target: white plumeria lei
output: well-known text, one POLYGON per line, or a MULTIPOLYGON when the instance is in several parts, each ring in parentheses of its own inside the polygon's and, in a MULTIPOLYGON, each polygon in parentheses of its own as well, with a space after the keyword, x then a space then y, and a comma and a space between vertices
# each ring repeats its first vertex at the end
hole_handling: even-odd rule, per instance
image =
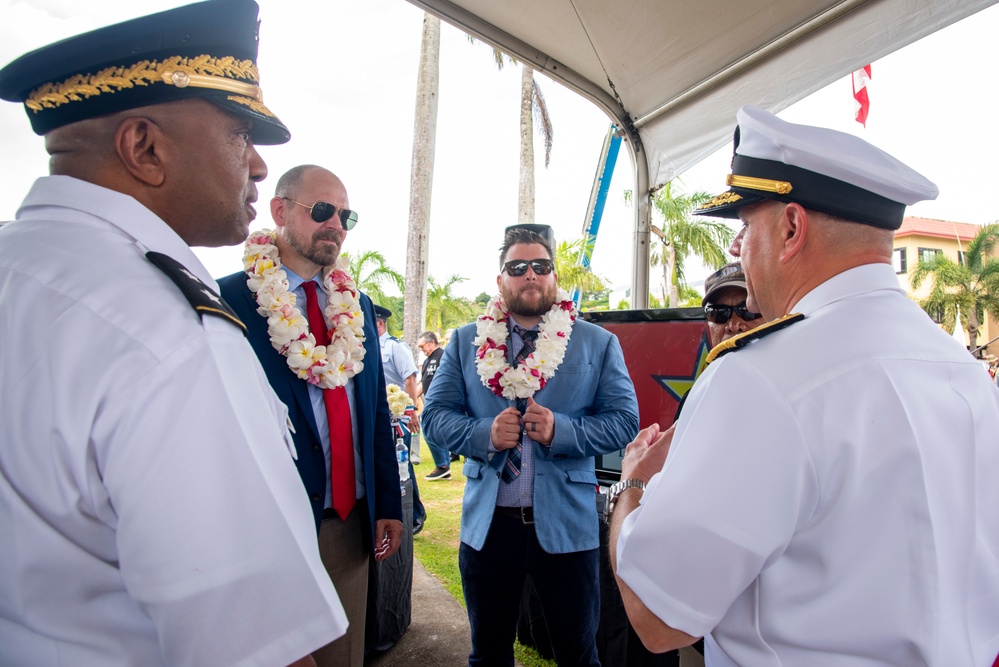
POLYGON ((393 417, 398 418, 403 417, 408 409, 412 409, 412 402, 408 394, 404 391, 397 384, 387 384, 387 398, 390 411, 393 417))
POLYGON ((249 234, 244 249, 244 270, 248 277, 247 284, 259 307, 257 312, 267 318, 271 344, 286 358, 289 366, 299 378, 325 389, 340 387, 363 369, 364 317, 355 283, 346 272, 346 264, 343 258, 324 276, 322 286, 328 297, 324 318, 330 329, 329 335, 331 342, 329 346, 317 345, 307 319, 296 305, 296 296, 290 291, 286 272, 282 269, 273 231, 267 229, 249 234))
POLYGON ((509 399, 530 397, 545 386, 563 360, 574 322, 577 315, 573 301, 565 290, 558 289, 555 302, 542 319, 535 349, 522 363, 513 368, 507 360, 507 349, 509 310, 502 297, 497 295, 489 304, 486 311, 477 321, 476 337, 473 342, 478 348, 476 356, 476 366, 483 385, 499 396, 509 399))

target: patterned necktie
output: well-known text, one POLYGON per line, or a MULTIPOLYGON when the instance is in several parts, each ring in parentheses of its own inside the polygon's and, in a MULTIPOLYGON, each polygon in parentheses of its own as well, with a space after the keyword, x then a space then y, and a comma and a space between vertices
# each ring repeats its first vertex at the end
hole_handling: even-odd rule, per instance
MULTIPOLYGON (((345 520, 356 503, 356 488, 354 462, 354 453, 349 403, 344 386, 331 389, 323 389, 323 396, 328 422, 330 442, 330 479, 333 508, 341 519, 345 520)), ((328 345, 330 341, 326 324, 318 303, 316 292, 316 283, 310 280, 301 284, 306 294, 307 314, 311 332, 316 340, 317 345, 328 345)))
MULTIPOLYGON (((514 366, 520 365, 536 348, 536 340, 540 332, 536 330, 528 330, 518 325, 514 325, 513 330, 523 339, 523 345, 514 360, 514 366)), ((515 447, 509 450, 506 464, 503 469, 502 477, 505 482, 511 482, 520 475, 523 450, 522 439, 515 447)), ((527 407, 527 398, 516 398, 516 406, 519 411, 523 415, 527 407)))

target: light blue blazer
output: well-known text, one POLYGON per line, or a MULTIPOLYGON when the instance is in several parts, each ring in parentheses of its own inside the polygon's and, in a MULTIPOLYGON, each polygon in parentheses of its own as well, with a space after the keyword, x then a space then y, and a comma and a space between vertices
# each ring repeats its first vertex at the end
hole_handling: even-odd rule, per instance
MULTIPOLYGON (((548 553, 565 553, 598 548, 599 530, 595 499, 597 481, 594 470, 594 456, 623 448, 638 432, 638 410, 635 391, 617 338, 602 328, 578 319, 574 325, 564 360, 548 384, 534 396, 535 401, 555 413, 554 438, 549 448, 530 441, 534 448, 534 505, 535 529, 540 545, 548 553)), ((467 479, 461 521, 461 540, 478 551, 483 547, 491 524, 508 451, 489 453, 490 430, 494 417, 515 402, 497 396, 482 384, 475 367, 474 323, 456 331, 447 347, 427 396, 421 419, 427 440, 467 458, 463 470, 467 479)))

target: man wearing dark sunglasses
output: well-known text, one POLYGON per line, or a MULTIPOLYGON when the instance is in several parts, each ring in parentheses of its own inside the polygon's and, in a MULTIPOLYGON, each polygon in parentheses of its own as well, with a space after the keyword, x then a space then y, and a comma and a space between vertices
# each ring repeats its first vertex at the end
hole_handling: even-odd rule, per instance
POLYGON ((705 295, 702 300, 709 331, 710 343, 712 347, 738 334, 751 329, 760 323, 761 315, 746 308, 747 292, 745 277, 740 262, 735 262, 725 266, 709 276, 705 281, 705 295))
MULTIPOLYGON (((403 538, 400 484, 372 300, 361 292, 357 298, 363 315, 363 368, 346 381, 346 386, 324 389, 300 379, 273 345, 266 321, 242 271, 218 281, 224 297, 248 327, 248 337, 276 394, 287 405, 297 452, 296 466, 309 496, 319 536, 320 556, 342 600, 350 625, 345 636, 314 654, 318 665, 361 667, 364 652, 369 560, 383 561, 397 552, 403 538), (357 501, 347 511, 334 509, 334 491, 357 501), (336 398, 329 393, 345 392, 347 404, 337 413, 336 398), (333 468, 332 460, 352 460, 352 465, 333 468), (353 467, 346 483, 340 472, 353 467)), ((287 273, 288 290, 317 341, 329 350, 343 342, 335 327, 328 343, 320 343, 315 326, 324 327, 323 314, 331 295, 326 295, 323 278, 336 264, 348 231, 357 219, 341 179, 322 167, 312 165, 294 167, 277 181, 275 196, 270 201, 271 216, 278 229, 273 234, 281 268, 287 273)))
POLYGON ((599 665, 595 643, 599 608, 599 543, 594 455, 616 450, 637 431, 637 402, 618 339, 604 329, 570 316, 568 295, 559 291, 549 237, 519 226, 508 229, 500 254, 499 295, 479 322, 456 330, 427 394, 423 417, 427 439, 466 457, 459 564, 471 628, 472 649, 469 665, 512 665, 519 604, 529 574, 542 602, 555 656, 560 665, 599 665), (514 396, 492 390, 499 372, 519 392, 514 396), (540 389, 528 377, 543 377, 553 363, 554 372, 540 389))

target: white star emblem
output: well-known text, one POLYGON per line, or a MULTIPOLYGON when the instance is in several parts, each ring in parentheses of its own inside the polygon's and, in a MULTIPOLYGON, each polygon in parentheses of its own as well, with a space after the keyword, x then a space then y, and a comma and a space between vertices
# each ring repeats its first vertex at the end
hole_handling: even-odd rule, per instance
POLYGON ((180 271, 186 276, 190 279, 200 284, 203 284, 201 280, 195 275, 185 268, 181 268, 180 271))
POLYGON ((216 295, 210 290, 206 288, 201 290, 209 299, 217 303, 221 304, 221 300, 219 296, 216 295))

